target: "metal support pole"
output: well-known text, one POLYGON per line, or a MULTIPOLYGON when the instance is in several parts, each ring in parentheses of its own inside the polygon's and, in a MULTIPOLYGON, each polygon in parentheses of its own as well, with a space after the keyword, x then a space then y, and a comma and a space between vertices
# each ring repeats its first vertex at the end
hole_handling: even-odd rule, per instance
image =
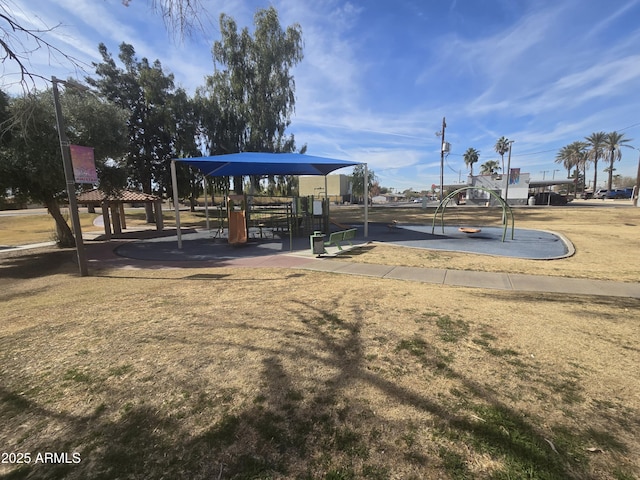
POLYGON ((367 238, 368 236, 368 215, 369 193, 368 170, 368 164, 364 163, 364 191, 365 195, 364 220, 364 237, 367 238))
POLYGON ((178 249, 182 249, 182 241, 180 225, 180 216, 178 199, 178 195, 177 176, 176 171, 175 160, 172 160, 170 166, 172 180, 173 196, 175 213, 176 221, 177 239, 178 243, 178 249))
POLYGON ((78 208, 75 190, 75 183, 69 145, 69 141, 66 135, 65 127, 60 102, 58 89, 57 85, 59 81, 54 75, 51 80, 54 100, 56 119, 64 170, 69 207, 76 247, 80 276, 88 276, 87 256, 85 252, 79 216, 78 208))
POLYGON ((507 170, 506 183, 504 199, 507 203, 508 205, 508 191, 510 180, 510 167, 511 155, 512 145, 514 142, 513 140, 509 141, 508 159, 507 170))
POLYGON ((208 188, 208 183, 206 177, 203 177, 203 185, 204 195, 205 209, 206 227, 207 231, 210 231, 209 211, 208 204, 207 192, 208 188))
POLYGON ((444 164, 445 142, 445 134, 446 124, 445 117, 443 117, 442 126, 441 144, 441 148, 440 177, 440 201, 441 203, 444 197, 443 195, 444 189, 444 164))
MULTIPOLYGON (((633 205, 636 207, 640 206, 639 204, 640 188, 640 158, 639 156, 638 162, 638 166, 636 182, 635 189, 633 196, 633 205)), ((639 150, 640 152, 640 149, 636 149, 639 150)))
POLYGON ((324 232, 325 234, 329 234, 331 229, 330 224, 330 211, 328 193, 328 182, 327 175, 325 175, 324 178, 325 203, 326 212, 324 212, 326 215, 324 223, 324 232))

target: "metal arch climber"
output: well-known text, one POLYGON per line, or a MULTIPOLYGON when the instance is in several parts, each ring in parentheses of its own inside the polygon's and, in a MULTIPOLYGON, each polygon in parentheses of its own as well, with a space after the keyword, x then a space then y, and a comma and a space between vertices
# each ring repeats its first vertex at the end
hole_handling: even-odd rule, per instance
POLYGON ((432 222, 432 234, 434 234, 435 228, 435 224, 438 214, 440 211, 442 232, 444 233, 444 212, 450 200, 460 193, 467 190, 479 190, 487 193, 498 201, 502 207, 502 216, 503 230, 502 241, 504 243, 508 226, 509 214, 511 218, 511 239, 514 240, 514 217, 512 209, 502 197, 493 191, 483 187, 471 186, 467 186, 455 190, 447 195, 440 203, 436 209, 432 222))

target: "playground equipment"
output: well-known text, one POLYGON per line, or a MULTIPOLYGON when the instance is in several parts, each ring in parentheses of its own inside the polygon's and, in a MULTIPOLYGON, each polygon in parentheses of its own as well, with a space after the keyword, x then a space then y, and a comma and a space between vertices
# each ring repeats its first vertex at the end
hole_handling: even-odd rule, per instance
POLYGON ((247 204, 245 195, 229 195, 227 201, 228 229, 228 240, 229 244, 234 245, 243 244, 247 242, 248 235, 246 217, 247 204), (239 210, 236 210, 236 203, 239 203, 239 210))
MULTIPOLYGON (((315 231, 329 232, 329 211, 326 199, 318 198, 313 196, 303 197, 288 197, 249 195, 245 194, 237 195, 227 195, 226 210, 226 217, 228 224, 228 232, 227 236, 229 244, 236 245, 247 243, 249 238, 273 238, 287 233, 292 244, 292 237, 305 236, 315 231)), ((219 222, 216 237, 223 235, 222 204, 219 209, 219 222)))
MULTIPOLYGON (((458 196, 463 192, 470 190, 478 190, 486 193, 498 201, 502 207, 502 221, 503 227, 502 242, 505 241, 510 215, 511 221, 511 239, 514 240, 514 217, 512 209, 502 197, 492 190, 483 187, 473 186, 466 186, 455 190, 447 195, 440 203, 436 209, 432 222, 432 234, 434 234, 436 220, 440 212, 440 216, 442 232, 444 234, 444 215, 446 207, 452 199, 458 196)), ((464 227, 460 227, 460 231, 467 234, 479 233, 481 228, 464 227)))

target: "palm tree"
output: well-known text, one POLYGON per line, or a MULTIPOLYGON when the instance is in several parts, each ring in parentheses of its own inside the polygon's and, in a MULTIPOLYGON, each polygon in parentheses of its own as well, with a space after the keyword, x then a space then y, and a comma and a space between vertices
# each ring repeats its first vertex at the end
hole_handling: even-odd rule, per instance
MULTIPOLYGON (((586 150, 587 145, 585 142, 575 141, 568 145, 561 148, 556 156, 555 163, 561 163, 567 170, 567 178, 570 178, 572 168, 577 168, 576 180, 578 180, 580 169, 584 170, 582 189, 584 194, 584 178, 586 174, 586 150)), ((577 185, 576 187, 576 193, 577 191, 577 185)))
POLYGON ((601 132, 592 133, 591 135, 585 138, 587 145, 587 160, 594 162, 594 172, 593 189, 595 193, 597 186, 597 164, 599 159, 604 155, 605 143, 607 138, 607 134, 601 131, 601 132))
POLYGON ((502 136, 496 143, 494 148, 497 153, 501 156, 501 169, 504 173, 504 154, 509 151, 510 141, 506 137, 502 136))
POLYGON ((622 155, 621 152, 620 147, 632 148, 631 145, 626 145, 626 143, 632 141, 632 139, 624 138, 624 135, 614 131, 608 134, 607 134, 605 142, 606 149, 609 153, 608 181, 607 188, 610 192, 612 185, 614 166, 614 162, 620 160, 622 155))
POLYGON ((470 169, 470 175, 473 176, 473 163, 476 163, 479 159, 480 152, 473 148, 469 147, 467 151, 465 152, 463 156, 466 167, 467 165, 470 169))
POLYGON ((492 175, 496 173, 501 168, 498 161, 496 160, 489 160, 481 165, 481 174, 485 174, 492 175))

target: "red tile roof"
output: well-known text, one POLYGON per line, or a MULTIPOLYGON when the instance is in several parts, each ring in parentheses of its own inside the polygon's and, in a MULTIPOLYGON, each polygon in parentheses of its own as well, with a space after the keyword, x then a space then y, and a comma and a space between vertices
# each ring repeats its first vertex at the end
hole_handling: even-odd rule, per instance
POLYGON ((95 189, 93 190, 84 192, 77 196, 78 203, 99 203, 105 200, 127 202, 151 202, 161 200, 158 196, 130 190, 123 190, 117 193, 108 196, 100 190, 95 189))

